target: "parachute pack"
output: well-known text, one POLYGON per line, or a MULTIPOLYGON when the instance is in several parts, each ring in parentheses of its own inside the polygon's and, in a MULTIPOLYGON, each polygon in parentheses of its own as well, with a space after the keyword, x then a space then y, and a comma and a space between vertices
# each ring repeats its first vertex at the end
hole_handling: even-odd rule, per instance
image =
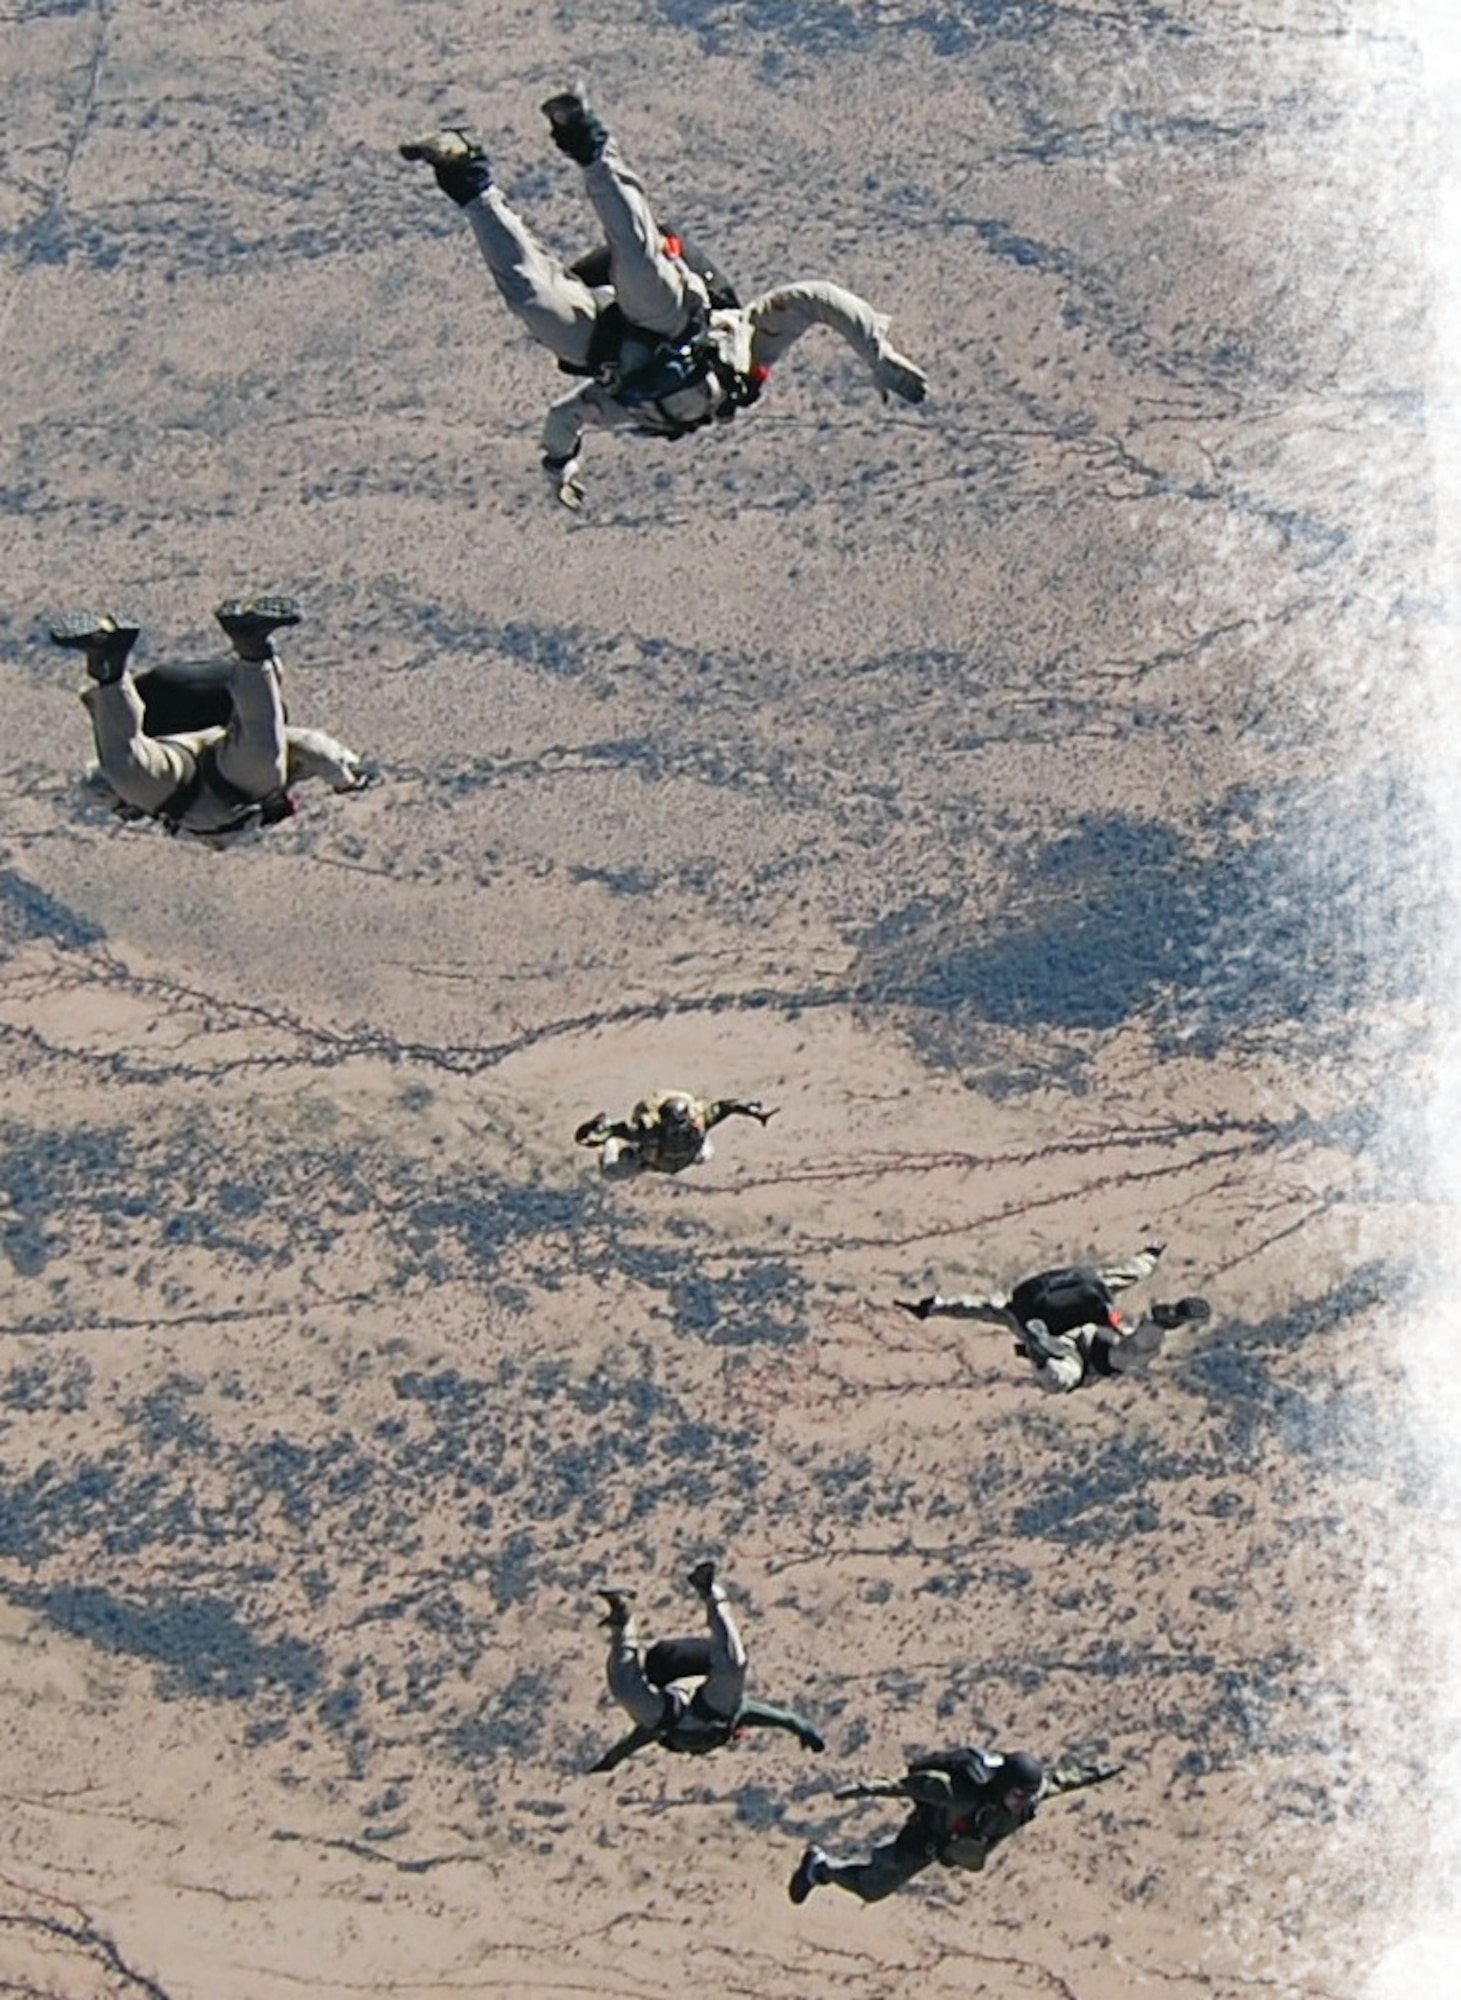
POLYGON ((947 1775, 972 1787, 982 1787, 991 1781, 1003 1760, 997 1754, 990 1755, 971 1747, 962 1746, 939 1752, 929 1753, 910 1759, 907 1767, 910 1772, 933 1772, 947 1775))
POLYGON ((136 673, 133 684, 143 703, 147 735, 154 737, 187 734, 204 729, 227 726, 233 713, 229 691, 230 663, 222 660, 178 665, 159 664, 136 673))
POLYGON ((1022 1326, 1039 1319, 1052 1336, 1060 1336, 1087 1325, 1114 1325, 1113 1296, 1094 1270, 1087 1267, 1072 1267, 1039 1273, 1017 1284, 1010 1298, 1010 1308, 1022 1326))
POLYGON ((676 1681, 707 1677, 711 1673, 714 1662, 713 1647, 708 1637, 693 1636, 658 1640, 646 1652, 643 1662, 644 1676, 650 1684, 663 1690, 676 1681))
POLYGON ((215 727, 226 728, 231 720, 232 704, 229 688, 233 662, 222 659, 183 663, 162 663, 139 670, 134 677, 134 686, 143 703, 146 733, 153 737, 186 734, 215 727))

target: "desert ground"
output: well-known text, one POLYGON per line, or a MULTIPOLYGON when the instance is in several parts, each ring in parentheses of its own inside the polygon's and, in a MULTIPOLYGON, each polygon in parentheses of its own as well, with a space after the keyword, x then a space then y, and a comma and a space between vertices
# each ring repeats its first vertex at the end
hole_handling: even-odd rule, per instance
POLYGON ((1417 769, 1435 608, 1425 227, 1436 154, 1417 49, 1397 8, 1301 0, 914 0, 448 6, 441 0, 10 0, 3 14, 3 754, 0 853, 0 1993, 77 2000, 439 2000, 439 1995, 1064 2000, 1353 2000, 1409 1919, 1424 1862, 1437 1653, 1409 1579, 1432 1567, 1438 1481, 1396 1327, 1446 1223, 1400 1130, 1425 1101, 1438 1008, 1436 815, 1417 769), (539 101, 583 75, 657 197, 754 292, 785 276, 832 276, 872 299, 932 382, 927 405, 887 408, 848 352, 810 337, 734 424, 675 444, 590 436, 581 515, 556 507, 537 467, 542 410, 566 385, 492 295, 464 222, 396 143, 442 121, 478 129, 509 195, 566 257, 594 240, 576 170, 549 146, 539 101), (211 657, 220 597, 291 590, 307 613, 284 647, 290 712, 359 746, 380 779, 225 852, 114 820, 84 795, 77 663, 45 643, 46 615, 75 604, 136 614, 146 661, 211 657), (937 1870, 882 1906, 784 1894, 804 1842, 859 1853, 897 1817, 831 1790, 950 1741, 1089 1752, 1125 1767, 1107 1786, 1049 1806, 978 1878, 937 1870), (701 1762, 650 1752, 606 1778, 584 1772, 623 1724, 604 1692, 594 1587, 633 1584, 651 1633, 694 1627, 685 1568, 720 1558, 750 1645, 754 1689, 819 1719, 826 1756, 765 1736, 701 1762), (1146 1379, 1048 1398, 997 1331, 899 1315, 895 1297, 972 1289, 1157 1238, 1169 1243, 1157 1294, 1209 1296, 1211 1323, 1175 1336, 1146 1379), (723 1126, 712 1162, 678 1179, 604 1184, 572 1129, 662 1083, 765 1099, 777 1118, 723 1126))

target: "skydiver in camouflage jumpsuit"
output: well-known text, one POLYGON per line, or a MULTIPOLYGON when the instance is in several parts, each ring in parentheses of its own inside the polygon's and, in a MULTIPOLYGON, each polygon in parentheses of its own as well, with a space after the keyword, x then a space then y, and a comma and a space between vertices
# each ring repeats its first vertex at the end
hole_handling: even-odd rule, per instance
POLYGON ((913 1810, 896 1836, 876 1847, 865 1861, 835 1862, 817 1844, 806 1848, 787 1888, 791 1900, 800 1905, 819 1886, 834 1886, 869 1904, 883 1899, 934 1864, 975 1872, 982 1871, 995 1848, 1032 1821, 1043 1799, 1105 1781, 1120 1769, 1067 1756, 1048 1768, 1030 1752, 1000 1753, 961 1748, 913 1760, 900 1778, 878 1778, 836 1791, 836 1799, 897 1798, 911 1802, 913 1810))
POLYGON ((687 1092, 668 1089, 638 1102, 627 1120, 610 1121, 606 1112, 599 1112, 579 1126, 574 1135, 576 1145, 600 1149, 600 1169, 608 1178, 629 1178, 647 1171, 673 1175, 714 1157, 708 1131, 727 1118, 738 1115, 753 1118, 764 1127, 775 1113, 755 1101, 702 1100, 687 1092))
POLYGON ((1170 1304, 1154 1303, 1135 1326, 1127 1326, 1113 1304, 1113 1296, 1151 1276, 1166 1246, 1154 1242, 1122 1262, 1042 1272, 1020 1282, 1008 1293, 956 1296, 937 1294, 894 1303, 920 1320, 935 1316, 975 1319, 1007 1328, 1015 1334, 1017 1352, 1033 1364, 1040 1387, 1064 1393, 1115 1374, 1141 1374, 1161 1346, 1165 1333, 1185 1324, 1206 1322, 1211 1310, 1206 1300, 1191 1296, 1170 1304))

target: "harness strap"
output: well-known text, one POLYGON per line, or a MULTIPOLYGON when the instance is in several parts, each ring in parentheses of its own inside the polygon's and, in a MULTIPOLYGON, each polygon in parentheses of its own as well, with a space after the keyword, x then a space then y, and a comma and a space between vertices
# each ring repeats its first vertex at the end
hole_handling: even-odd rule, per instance
POLYGON ((705 1754, 735 1740, 739 1734, 738 1717, 724 1717, 701 1702, 701 1691, 699 1687, 687 1702, 682 1695, 666 1690, 666 1700, 656 1738, 664 1748, 684 1754, 705 1754), (681 1729, 688 1719, 692 1722, 690 1730, 682 1738, 681 1729))
POLYGON ((661 336, 628 320, 616 303, 609 303, 597 315, 585 363, 557 362, 561 372, 593 378, 624 406, 650 411, 658 421, 654 433, 672 441, 719 421, 728 421, 758 399, 770 371, 762 366, 741 373, 724 361, 710 335, 707 315, 697 311, 679 336, 661 336), (669 398, 713 379, 720 396, 716 406, 689 420, 675 415, 665 406, 669 398), (632 339, 652 349, 648 359, 625 376, 618 373, 618 359, 632 339), (667 371, 677 365, 678 379, 661 386, 667 371))
POLYGON ((193 771, 189 777, 183 780, 155 811, 152 816, 162 823, 170 836, 175 836, 180 832, 184 818, 202 791, 205 780, 203 754, 195 758, 193 771))
POLYGON ((225 777, 219 768, 215 744, 208 744, 195 758, 193 771, 151 815, 163 824, 170 836, 176 837, 183 830, 186 816, 206 788, 237 809, 234 816, 217 827, 205 829, 203 837, 239 832, 252 823, 268 826, 292 815, 295 809, 293 799, 283 787, 259 800, 225 777))

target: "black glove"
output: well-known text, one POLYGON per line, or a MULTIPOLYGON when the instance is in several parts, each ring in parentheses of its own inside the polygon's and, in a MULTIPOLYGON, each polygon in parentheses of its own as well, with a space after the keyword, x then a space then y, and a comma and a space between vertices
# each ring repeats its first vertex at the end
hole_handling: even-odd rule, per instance
POLYGON ((608 1120, 607 1111, 601 1111, 585 1121, 574 1132, 574 1143, 581 1145, 591 1145, 599 1142, 594 1135, 601 1132, 608 1120))
POLYGON ((924 372, 884 341, 873 367, 874 379, 885 402, 891 394, 915 405, 923 402, 927 392, 927 380, 924 372))
POLYGON ((926 1320, 934 1309, 935 1297, 931 1295, 915 1301, 898 1299, 894 1301, 895 1306, 920 1320, 926 1320))
POLYGON ((822 1753, 826 1748, 825 1739, 815 1729, 807 1728, 800 1733, 800 1743, 803 1748, 815 1753, 822 1753))
POLYGON ((1143 1246, 1145 1253, 1158 1259, 1164 1254, 1166 1246, 1165 1242, 1152 1242, 1143 1246))

